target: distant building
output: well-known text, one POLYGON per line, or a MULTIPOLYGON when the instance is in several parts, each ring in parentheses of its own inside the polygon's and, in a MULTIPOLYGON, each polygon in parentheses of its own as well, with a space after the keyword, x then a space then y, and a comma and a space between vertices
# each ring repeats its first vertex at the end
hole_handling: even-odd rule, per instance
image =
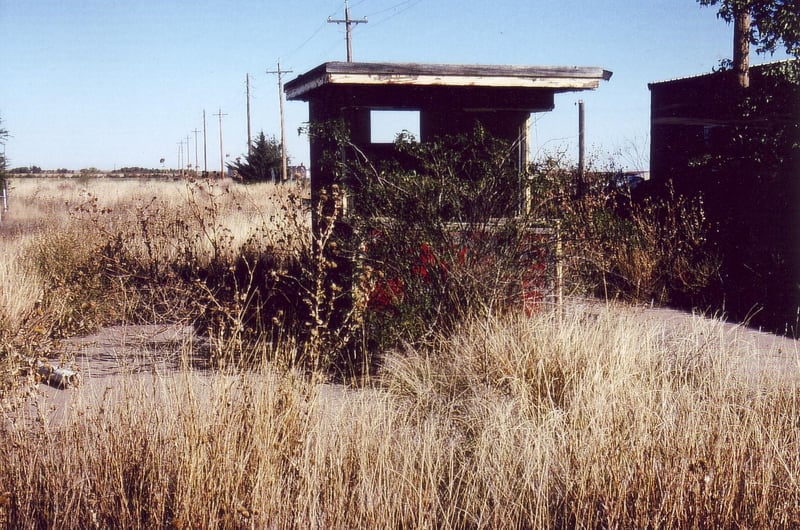
MULTIPOLYGON (((764 106, 745 123, 738 106, 742 96, 733 70, 723 71, 648 84, 651 95, 651 133, 650 171, 654 183, 671 180, 682 183, 692 180, 709 178, 708 169, 715 170, 708 162, 717 157, 731 144, 731 134, 740 132, 743 125, 748 126, 751 133, 768 132, 785 123, 800 124, 800 102, 785 92, 786 87, 774 83, 768 74, 770 70, 797 61, 751 66, 749 94, 772 100, 772 104, 764 106)), ((749 153, 743 152, 737 154, 745 161, 753 160, 749 153)))
POLYGON ((303 182, 307 180, 309 176, 307 169, 304 164, 301 163, 299 166, 287 166, 287 173, 289 180, 291 180, 299 182, 303 182))

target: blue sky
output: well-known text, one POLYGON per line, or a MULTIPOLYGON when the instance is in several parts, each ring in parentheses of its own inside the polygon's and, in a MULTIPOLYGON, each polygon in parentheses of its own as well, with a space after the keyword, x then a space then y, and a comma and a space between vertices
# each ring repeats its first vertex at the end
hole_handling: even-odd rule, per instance
MULTIPOLYGON (((251 75, 251 121, 254 136, 259 131, 280 136, 277 77, 268 73, 280 58, 286 81, 326 61, 345 61, 344 25, 326 23, 328 17, 344 18, 344 0, 0 0, 0 119, 11 135, 5 149, 11 167, 37 165, 46 169, 94 167, 112 169, 127 166, 159 167, 162 156, 170 168, 178 164, 178 143, 189 137, 189 161, 195 162, 195 129, 198 133, 199 165, 203 166, 203 109, 206 113, 208 169, 219 168, 219 108, 223 114, 223 151, 233 159, 247 150, 245 76, 251 75)), ((563 151, 574 157, 577 144, 577 99, 586 102, 587 146, 601 160, 618 151, 621 165, 632 167, 645 165, 649 134, 649 93, 646 83, 707 72, 730 54, 732 29, 695 0, 460 0, 350 0, 352 18, 368 17, 368 23, 354 26, 353 51, 355 61, 585 66, 601 66, 615 74, 596 91, 557 95, 555 112, 532 116, 532 154, 563 151)), ((308 163, 307 139, 296 132, 308 118, 305 102, 286 102, 287 149, 294 161, 308 163)), ((752 57, 754 64, 783 57, 752 57)))

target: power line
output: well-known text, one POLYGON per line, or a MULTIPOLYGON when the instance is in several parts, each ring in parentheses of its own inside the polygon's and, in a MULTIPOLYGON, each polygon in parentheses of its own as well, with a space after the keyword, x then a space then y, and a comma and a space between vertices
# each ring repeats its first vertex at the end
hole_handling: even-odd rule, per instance
POLYGON ((370 17, 403 7, 403 8, 380 20, 372 24, 370 30, 394 18, 416 6, 424 0, 406 0, 389 8, 367 15, 370 17))
MULTIPOLYGON (((370 13, 365 16, 369 17, 373 17, 387 12, 392 11, 409 4, 413 4, 407 7, 414 7, 412 6, 419 2, 422 0, 404 0, 390 7, 382 9, 378 11, 370 13)), ((357 6, 364 2, 362 1, 355 5, 357 6)))
MULTIPOLYGON (((317 36, 327 24, 329 21, 325 20, 314 30, 310 36, 306 39, 298 46, 287 55, 287 56, 291 57, 303 48, 317 36)), ((331 19, 338 11, 338 2, 337 6, 334 10, 330 15, 328 15, 327 19, 331 19)))
POLYGON ((316 28, 312 34, 301 44, 291 52, 287 55, 292 56, 308 44, 326 25, 328 21, 324 21, 320 26, 316 28))
MULTIPOLYGON (((423 0, 404 0, 389 7, 367 14, 362 20, 356 21, 351 19, 351 24, 362 23, 366 23, 368 18, 386 13, 391 11, 395 11, 394 13, 372 25, 379 25, 392 19, 419 4, 423 0)), ((317 26, 307 38, 289 53, 285 56, 292 57, 307 45, 320 33, 327 23, 337 22, 347 24, 347 17, 343 20, 333 20, 336 10, 328 16, 326 21, 317 26)), ((362 0, 354 4, 354 8, 366 3, 366 0, 362 0)))
POLYGON ((352 30, 351 26, 368 22, 366 18, 355 20, 350 17, 350 9, 348 0, 345 0, 345 19, 333 19, 329 17, 327 21, 329 23, 344 23, 346 28, 347 61, 348 62, 352 62, 352 30))
POLYGON ((192 132, 194 133, 195 141, 195 172, 199 171, 198 170, 198 133, 200 132, 196 127, 192 132))
POLYGON ((285 182, 287 179, 287 160, 285 136, 284 103, 283 94, 282 73, 292 73, 293 70, 281 70, 280 60, 277 61, 277 70, 273 71, 267 71, 268 74, 277 74, 280 115, 281 143, 281 155, 282 159, 281 168, 281 182, 285 182))
POLYGON ((224 178, 224 159, 223 142, 222 119, 223 116, 227 116, 229 114, 223 114, 220 108, 217 114, 214 114, 214 116, 218 116, 219 120, 219 133, 220 155, 220 178, 224 178))

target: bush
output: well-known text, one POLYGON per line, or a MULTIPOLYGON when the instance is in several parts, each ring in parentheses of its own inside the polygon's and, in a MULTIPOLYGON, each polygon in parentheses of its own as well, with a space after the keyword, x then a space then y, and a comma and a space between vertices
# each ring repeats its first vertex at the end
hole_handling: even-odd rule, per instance
POLYGON ((468 315, 477 312, 502 312, 546 296, 552 283, 553 230, 541 229, 541 222, 525 211, 521 193, 525 173, 515 163, 514 148, 477 127, 470 135, 444 136, 432 142, 421 143, 407 135, 400 135, 395 144, 397 159, 373 162, 361 156, 351 156, 338 174, 347 194, 348 214, 343 220, 350 250, 360 250, 362 263, 359 272, 371 288, 369 308, 365 315, 366 341, 370 348, 379 351, 402 342, 420 343, 428 340, 433 333, 450 329, 468 315))
POLYGON ((515 162, 513 147, 477 128, 469 135, 444 137, 421 144, 409 135, 399 135, 395 145, 397 155, 393 160, 371 161, 347 140, 346 133, 338 129, 330 136, 346 163, 328 161, 346 191, 348 214, 342 221, 352 255, 364 265, 358 271, 371 286, 370 310, 365 315, 366 343, 377 352, 402 342, 423 342, 435 331, 446 330, 475 312, 502 312, 514 307, 530 308, 555 293, 562 279, 569 293, 660 304, 701 304, 705 287, 716 277, 719 260, 706 237, 711 227, 706 220, 701 198, 688 199, 671 192, 660 195, 635 194, 615 182, 616 171, 588 171, 579 181, 577 171, 555 158, 520 169, 515 162))
POLYGON ((702 197, 686 198, 669 189, 662 193, 648 193, 646 185, 634 191, 614 183, 615 170, 587 172, 579 189, 577 171, 556 158, 548 158, 531 166, 532 194, 542 215, 559 218, 567 289, 570 293, 591 295, 627 301, 691 306, 703 302, 704 289, 716 279, 719 267, 719 257, 707 235, 714 227, 706 220, 702 197))

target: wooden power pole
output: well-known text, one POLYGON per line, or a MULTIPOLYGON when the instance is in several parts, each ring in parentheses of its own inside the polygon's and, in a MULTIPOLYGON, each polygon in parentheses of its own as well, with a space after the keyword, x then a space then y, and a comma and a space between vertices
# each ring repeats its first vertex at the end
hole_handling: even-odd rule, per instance
POLYGON ((247 148, 248 156, 252 154, 251 135, 251 123, 250 100, 250 89, 249 72, 246 76, 246 101, 247 123, 247 148))
POLYGON ((585 191, 585 117, 584 102, 582 99, 578 101, 578 170, 578 193, 579 197, 582 197, 585 191))
POLYGON ((277 74, 280 116, 281 142, 281 182, 286 182, 287 178, 287 159, 285 137, 284 99, 283 94, 282 73, 292 73, 292 70, 282 70, 280 64, 280 60, 277 61, 277 70, 273 71, 267 71, 268 74, 277 74))
POLYGON ((207 164, 207 136, 206 115, 205 108, 203 111, 203 127, 204 149, 204 172, 203 176, 206 177, 208 173, 207 164))
POLYGON ((214 115, 219 117, 219 134, 220 156, 220 178, 224 178, 224 161, 223 140, 222 121, 222 117, 228 115, 222 113, 220 107, 218 113, 214 115))
POLYGON ((196 127, 192 132, 194 133, 195 141, 195 174, 199 171, 198 158, 198 133, 200 132, 196 127))
POLYGON ((184 177, 183 164, 183 142, 182 140, 179 142, 177 142, 178 148, 178 162, 177 162, 179 174, 182 178, 184 177))
POLYGON ((338 23, 336 24, 344 23, 346 28, 347 61, 348 62, 352 62, 352 30, 350 26, 368 22, 366 18, 355 20, 351 18, 349 4, 348 0, 345 0, 345 19, 336 19, 328 18, 328 23, 338 23))

